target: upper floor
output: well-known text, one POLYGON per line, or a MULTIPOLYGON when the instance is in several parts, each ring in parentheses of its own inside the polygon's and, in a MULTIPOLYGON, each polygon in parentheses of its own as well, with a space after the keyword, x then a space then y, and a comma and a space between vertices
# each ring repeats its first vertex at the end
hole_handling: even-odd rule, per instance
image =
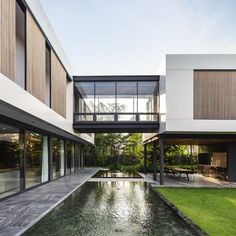
MULTIPOLYGON (((72 126, 73 120, 73 85, 72 76, 73 72, 52 28, 45 15, 38 1, 26 0, 0 0, 0 70, 1 108, 9 110, 9 106, 15 107, 15 113, 17 113, 17 109, 27 113, 32 116, 31 119, 40 119, 45 122, 57 127, 72 135, 86 138, 89 142, 93 142, 91 136, 79 134, 75 133, 72 126)), ((3 115, 8 115, 7 110, 3 115)), ((22 122, 28 122, 25 118, 22 122)), ((21 115, 16 115, 18 119, 21 115)), ((43 126, 41 123, 37 125, 43 126)))
POLYGON ((144 76, 74 76, 74 128, 84 132, 157 132, 159 125, 159 76, 144 76))
MULTIPOLYGON (((236 133, 236 108, 235 104, 236 92, 236 54, 203 54, 185 55, 177 54, 175 55, 166 55, 163 64, 159 69, 160 79, 159 85, 160 101, 160 128, 158 133, 236 133)), ((153 134, 145 135, 144 140, 154 135, 153 134)))

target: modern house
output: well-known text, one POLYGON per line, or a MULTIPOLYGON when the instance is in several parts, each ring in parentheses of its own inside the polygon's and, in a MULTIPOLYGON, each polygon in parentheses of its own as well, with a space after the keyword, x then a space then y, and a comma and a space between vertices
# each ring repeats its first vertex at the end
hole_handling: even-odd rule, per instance
POLYGON ((89 134, 79 134, 73 130, 73 90, 72 71, 63 51, 45 15, 37 1, 23 0, 1 0, 0 3, 0 198, 15 194, 30 188, 74 172, 83 167, 84 144, 93 143, 93 135, 89 134))
POLYGON ((172 144, 199 145, 199 169, 200 173, 231 181, 236 181, 236 88, 236 55, 166 55, 164 62, 160 68, 159 74, 160 74, 159 92, 160 96, 160 127, 156 135, 152 134, 148 134, 144 135, 144 144, 146 145, 151 142, 155 145, 159 140, 160 146, 161 183, 163 183, 164 144, 172 144))
MULTIPOLYGON (((151 142, 155 148, 159 141, 160 147, 160 181, 163 185, 164 161, 164 144, 195 144, 200 146, 202 151, 199 157, 199 166, 203 174, 222 176, 229 181, 236 181, 236 108, 235 104, 236 92, 236 55, 167 55, 164 63, 157 75, 129 76, 74 76, 66 57, 45 15, 37 1, 23 0, 0 0, 0 199, 72 173, 84 167, 84 144, 94 144, 94 132, 139 132, 144 133, 144 151, 151 142)), ((156 179, 156 166, 157 156, 154 150, 154 179, 156 179)))

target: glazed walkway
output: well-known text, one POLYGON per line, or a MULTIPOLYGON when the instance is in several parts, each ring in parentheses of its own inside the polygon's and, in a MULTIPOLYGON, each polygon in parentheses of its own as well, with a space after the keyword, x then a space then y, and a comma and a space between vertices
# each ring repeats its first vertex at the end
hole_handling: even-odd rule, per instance
POLYGON ((5 236, 20 235, 27 229, 39 220, 59 204, 92 176, 100 169, 96 168, 87 168, 79 171, 73 174, 56 180, 46 184, 40 186, 8 199, 4 200, 0 202, 0 235, 5 236))

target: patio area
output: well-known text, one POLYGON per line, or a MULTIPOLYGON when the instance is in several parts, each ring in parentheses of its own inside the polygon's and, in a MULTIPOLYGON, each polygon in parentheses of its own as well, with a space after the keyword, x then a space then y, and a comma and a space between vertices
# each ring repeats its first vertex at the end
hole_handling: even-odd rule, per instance
POLYGON ((177 176, 171 175, 164 176, 164 185, 160 185, 159 183, 160 183, 159 179, 160 175, 158 173, 157 176, 157 181, 153 181, 153 177, 151 173, 145 174, 147 175, 141 174, 145 178, 147 182, 152 182, 153 187, 188 187, 205 188, 203 187, 210 188, 236 188, 236 182, 231 182, 225 181, 210 177, 208 177, 198 174, 190 174, 189 177, 189 181, 188 179, 184 177, 178 178, 177 176))

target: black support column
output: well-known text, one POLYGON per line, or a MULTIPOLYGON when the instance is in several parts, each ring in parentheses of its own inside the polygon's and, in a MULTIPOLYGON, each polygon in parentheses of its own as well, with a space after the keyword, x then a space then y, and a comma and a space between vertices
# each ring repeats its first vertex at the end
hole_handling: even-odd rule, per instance
POLYGON ((153 180, 156 181, 157 179, 157 144, 155 140, 153 143, 153 180))
POLYGON ((148 145, 144 144, 144 174, 147 174, 147 146, 148 145))
POLYGON ((24 130, 20 130, 19 137, 20 159, 20 191, 24 190, 25 188, 25 169, 26 165, 25 150, 25 132, 24 130))
POLYGON ((165 156, 164 151, 164 144, 162 139, 159 140, 160 150, 160 185, 164 185, 164 154, 165 156))

